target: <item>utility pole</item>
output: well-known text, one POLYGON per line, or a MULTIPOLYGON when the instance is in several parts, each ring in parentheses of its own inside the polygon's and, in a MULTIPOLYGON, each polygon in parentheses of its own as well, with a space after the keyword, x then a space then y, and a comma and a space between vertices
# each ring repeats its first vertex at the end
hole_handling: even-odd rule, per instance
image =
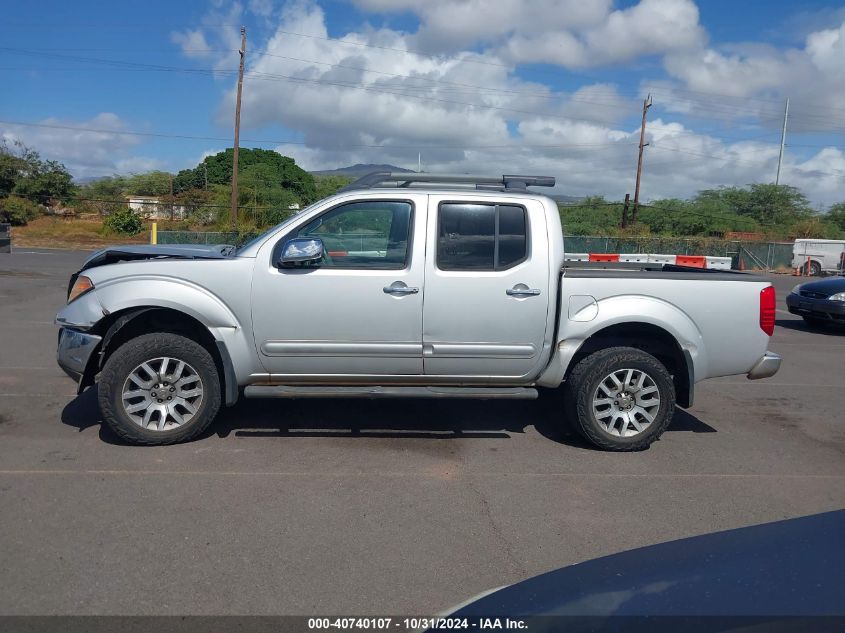
POLYGON ((241 26, 241 46, 239 52, 240 56, 239 73, 237 88, 234 135, 233 162, 232 180, 231 207, 230 215, 233 228, 237 226, 238 192, 238 167, 239 145, 239 136, 241 101, 242 88, 246 45, 246 32, 245 27, 241 26))
POLYGON ((644 147, 648 145, 644 140, 647 115, 648 108, 652 106, 652 99, 650 93, 643 103, 641 130, 639 145, 639 153, 635 187, 632 219, 632 223, 636 222, 639 208, 639 196, 642 170, 644 147))
POLYGON ((203 162, 205 181, 205 190, 209 189, 208 188, 208 179, 207 168, 207 164, 205 161, 203 162))
POLYGON ((173 175, 169 173, 170 195, 170 216, 171 222, 174 218, 175 212, 173 202, 174 202, 173 193, 173 175))
POLYGON ((421 152, 418 152, 418 173, 421 173, 421 152))
POLYGON ((621 226, 624 230, 628 225, 628 215, 630 198, 630 194, 626 192, 624 200, 622 214, 622 221, 621 226))
POLYGON ((789 108, 789 100, 787 97, 785 108, 783 121, 782 134, 777 169, 775 185, 779 185, 780 176, 785 147, 785 143, 787 128, 787 124, 789 108))

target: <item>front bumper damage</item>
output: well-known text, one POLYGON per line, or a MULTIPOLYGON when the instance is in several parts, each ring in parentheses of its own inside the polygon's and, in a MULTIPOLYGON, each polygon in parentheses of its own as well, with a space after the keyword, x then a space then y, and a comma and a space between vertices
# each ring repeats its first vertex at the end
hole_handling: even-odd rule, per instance
POLYGON ((58 336, 57 361, 60 367, 72 378, 79 383, 87 367, 91 357, 99 347, 102 340, 101 336, 89 334, 71 328, 61 327, 58 336))

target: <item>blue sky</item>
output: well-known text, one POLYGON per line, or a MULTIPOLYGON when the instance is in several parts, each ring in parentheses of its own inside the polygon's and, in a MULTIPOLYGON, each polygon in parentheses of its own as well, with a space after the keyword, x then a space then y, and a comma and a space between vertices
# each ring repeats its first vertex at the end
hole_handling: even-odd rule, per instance
POLYGON ((845 198, 845 5, 835 2, 644 0, 428 0, 378 0, 274 2, 270 0, 179 2, 150 1, 117 3, 79 2, 12 3, 5 7, 0 48, 0 79, 5 87, 0 104, 0 132, 8 143, 19 140, 66 164, 77 177, 191 167, 205 155, 230 145, 239 24, 248 30, 242 145, 278 149, 309 169, 329 168, 357 162, 392 163, 414 168, 419 151, 426 169, 456 171, 541 171, 558 177, 560 192, 620 197, 632 187, 642 97, 652 92, 643 197, 688 196, 701 188, 773 180, 785 98, 792 100, 783 183, 799 186, 819 206, 845 198))

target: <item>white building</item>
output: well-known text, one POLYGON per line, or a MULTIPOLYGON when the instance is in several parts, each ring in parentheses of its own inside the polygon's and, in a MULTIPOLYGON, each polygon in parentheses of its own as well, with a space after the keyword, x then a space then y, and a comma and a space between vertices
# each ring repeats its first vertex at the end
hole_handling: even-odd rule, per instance
POLYGON ((152 196, 141 196, 137 195, 127 197, 127 204, 129 209, 143 216, 144 218, 157 220, 172 219, 176 219, 180 220, 185 218, 187 211, 185 207, 181 205, 172 205, 168 203, 162 203, 158 197, 152 196))

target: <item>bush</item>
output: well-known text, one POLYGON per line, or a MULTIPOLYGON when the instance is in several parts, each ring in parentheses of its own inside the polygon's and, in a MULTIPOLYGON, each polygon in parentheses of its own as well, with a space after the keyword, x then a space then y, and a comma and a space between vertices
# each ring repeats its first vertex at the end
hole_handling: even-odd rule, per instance
POLYGON ((42 209, 38 204, 26 199, 14 196, 10 196, 0 200, 0 222, 7 223, 18 226, 25 225, 30 221, 42 214, 42 209))
POLYGON ((104 228, 108 231, 124 235, 135 235, 139 233, 143 230, 143 223, 141 218, 129 208, 125 207, 110 214, 104 221, 104 228))

